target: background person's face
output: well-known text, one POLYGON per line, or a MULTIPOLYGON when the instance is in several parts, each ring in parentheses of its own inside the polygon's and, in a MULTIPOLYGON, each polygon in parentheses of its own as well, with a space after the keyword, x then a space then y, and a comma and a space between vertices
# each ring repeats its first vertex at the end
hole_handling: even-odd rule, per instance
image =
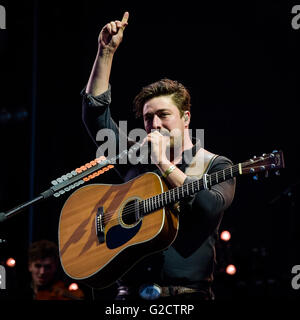
POLYGON ((29 263, 29 270, 31 273, 34 284, 39 287, 48 285, 54 278, 57 268, 57 266, 54 258, 50 258, 40 259, 29 263))

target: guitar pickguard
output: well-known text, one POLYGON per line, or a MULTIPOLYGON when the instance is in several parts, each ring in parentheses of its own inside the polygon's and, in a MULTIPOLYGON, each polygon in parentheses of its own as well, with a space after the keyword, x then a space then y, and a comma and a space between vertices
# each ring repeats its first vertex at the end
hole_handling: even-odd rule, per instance
POLYGON ((116 225, 112 227, 107 231, 106 238, 106 244, 109 249, 113 249, 117 248, 121 246, 133 238, 139 231, 142 225, 142 219, 138 224, 130 228, 125 228, 121 225, 116 225))

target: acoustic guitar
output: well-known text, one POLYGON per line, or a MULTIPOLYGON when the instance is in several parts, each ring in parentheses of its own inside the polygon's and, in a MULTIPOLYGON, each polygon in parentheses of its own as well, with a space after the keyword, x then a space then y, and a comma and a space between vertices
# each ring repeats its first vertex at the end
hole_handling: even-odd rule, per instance
POLYGON ((133 179, 126 183, 117 185, 105 184, 91 184, 80 188, 73 192, 64 205, 61 212, 59 224, 59 248, 61 264, 65 272, 69 277, 85 283, 95 288, 103 288, 112 284, 140 260, 146 256, 165 249, 170 246, 175 239, 179 229, 179 219, 174 206, 179 200, 227 180, 245 174, 252 174, 277 169, 284 168, 284 160, 282 151, 275 151, 272 153, 263 155, 210 174, 205 174, 202 178, 176 188, 170 189, 158 175, 150 172, 133 179))

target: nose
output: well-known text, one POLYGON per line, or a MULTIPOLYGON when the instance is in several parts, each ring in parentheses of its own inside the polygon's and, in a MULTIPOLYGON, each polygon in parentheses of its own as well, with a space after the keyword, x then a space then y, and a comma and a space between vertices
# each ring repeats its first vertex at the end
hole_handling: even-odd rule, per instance
POLYGON ((45 268, 43 265, 41 268, 40 266, 39 272, 41 275, 45 273, 45 268))
POLYGON ((152 128, 155 129, 161 129, 162 125, 161 127, 161 119, 155 114, 153 118, 152 124, 152 128))

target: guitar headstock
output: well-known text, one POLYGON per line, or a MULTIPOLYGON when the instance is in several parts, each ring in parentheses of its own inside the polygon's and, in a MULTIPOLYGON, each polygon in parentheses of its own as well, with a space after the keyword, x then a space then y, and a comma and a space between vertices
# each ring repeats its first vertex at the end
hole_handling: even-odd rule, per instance
POLYGON ((251 159, 241 164, 241 168, 242 174, 256 174, 264 171, 268 172, 270 170, 278 170, 276 171, 277 173, 279 168, 280 169, 285 167, 283 153, 284 152, 275 150, 271 153, 267 154, 263 154, 262 156, 258 157, 254 157, 251 159))

